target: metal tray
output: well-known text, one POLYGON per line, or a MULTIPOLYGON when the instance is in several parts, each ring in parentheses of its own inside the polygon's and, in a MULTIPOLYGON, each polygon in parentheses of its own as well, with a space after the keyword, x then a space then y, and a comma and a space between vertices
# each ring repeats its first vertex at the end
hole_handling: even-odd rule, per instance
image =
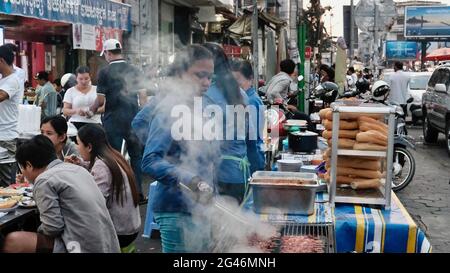
POLYGON ((316 173, 296 172, 292 172, 270 171, 256 171, 252 176, 250 184, 271 184, 275 183, 279 185, 284 184, 283 181, 297 181, 299 182, 291 185, 316 185, 318 180, 316 173))
POLYGON ((315 196, 319 186, 316 174, 291 172, 255 172, 250 183, 253 190, 254 212, 262 214, 283 214, 306 215, 310 215, 314 213, 314 206, 315 196), (291 183, 296 180, 300 183, 291 183))

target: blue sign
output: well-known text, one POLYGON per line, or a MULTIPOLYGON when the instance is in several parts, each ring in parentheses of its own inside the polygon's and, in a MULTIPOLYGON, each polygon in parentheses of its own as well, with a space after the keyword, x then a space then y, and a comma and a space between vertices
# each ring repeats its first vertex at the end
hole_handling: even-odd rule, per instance
POLYGON ((417 42, 413 41, 386 41, 386 59, 391 60, 414 60, 417 58, 418 46, 417 42))
POLYGON ((54 21, 72 23, 78 23, 111 28, 119 29, 127 31, 131 31, 131 6, 107 0, 18 0, 0 0, 0 13, 30 17, 47 20, 54 21))
POLYGON ((450 6, 425 6, 421 7, 405 7, 405 31, 404 36, 407 38, 418 38, 422 37, 435 38, 450 37, 450 6))

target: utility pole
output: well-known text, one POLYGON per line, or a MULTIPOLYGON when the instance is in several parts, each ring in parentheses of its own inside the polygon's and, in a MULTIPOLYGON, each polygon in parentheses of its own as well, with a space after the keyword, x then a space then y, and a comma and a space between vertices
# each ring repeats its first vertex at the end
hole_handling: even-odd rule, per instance
POLYGON ((350 32, 349 51, 350 59, 354 58, 353 57, 354 51, 354 39, 355 41, 354 32, 354 0, 351 0, 350 5, 350 32))
POLYGON ((258 89, 259 73, 258 52, 258 41, 259 37, 258 32, 258 13, 257 0, 253 0, 253 5, 252 24, 252 28, 251 26, 252 32, 252 39, 253 53, 252 51, 253 59, 254 79, 254 87, 258 89))
POLYGON ((374 2, 374 14, 373 39, 373 57, 372 59, 373 71, 371 72, 375 73, 378 58, 377 53, 378 55, 378 20, 377 22, 378 13, 377 4, 375 0, 374 2))

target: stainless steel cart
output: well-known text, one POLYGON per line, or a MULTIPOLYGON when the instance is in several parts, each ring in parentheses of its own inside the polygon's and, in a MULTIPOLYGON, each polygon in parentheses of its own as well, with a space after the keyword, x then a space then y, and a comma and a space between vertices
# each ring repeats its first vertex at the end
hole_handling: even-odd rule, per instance
POLYGON ((335 203, 349 203, 373 205, 381 205, 386 209, 390 209, 391 203, 392 167, 393 163, 394 140, 395 124, 395 107, 369 103, 356 106, 350 106, 346 105, 341 102, 335 102, 331 106, 333 112, 332 137, 331 169, 329 190, 330 198, 330 202, 333 207, 335 203), (338 148, 338 137, 340 117, 340 113, 380 114, 384 114, 388 116, 388 124, 389 128, 388 135, 388 145, 386 151, 373 151, 347 150, 338 148), (386 159, 386 171, 385 184, 376 190, 354 190, 350 188, 337 188, 337 171, 338 155, 345 156, 377 157, 386 159))

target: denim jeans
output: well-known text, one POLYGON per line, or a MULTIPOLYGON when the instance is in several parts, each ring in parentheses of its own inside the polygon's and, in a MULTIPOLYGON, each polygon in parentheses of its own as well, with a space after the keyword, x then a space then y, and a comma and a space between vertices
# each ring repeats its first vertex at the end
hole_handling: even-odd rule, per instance
POLYGON ((143 149, 142 145, 137 137, 134 132, 131 131, 131 128, 127 130, 121 130, 120 125, 114 124, 114 120, 110 119, 103 121, 103 126, 105 129, 108 140, 111 146, 118 151, 121 152, 123 140, 125 140, 128 153, 130 157, 131 164, 136 180, 139 194, 143 194, 142 187, 142 176, 141 163, 142 159, 143 149))
POLYGON ((156 213, 155 211, 154 216, 156 222, 160 227, 160 233, 163 253, 200 253, 209 252, 209 245, 211 242, 211 232, 209 224, 204 222, 195 222, 191 216, 185 213, 156 213))

